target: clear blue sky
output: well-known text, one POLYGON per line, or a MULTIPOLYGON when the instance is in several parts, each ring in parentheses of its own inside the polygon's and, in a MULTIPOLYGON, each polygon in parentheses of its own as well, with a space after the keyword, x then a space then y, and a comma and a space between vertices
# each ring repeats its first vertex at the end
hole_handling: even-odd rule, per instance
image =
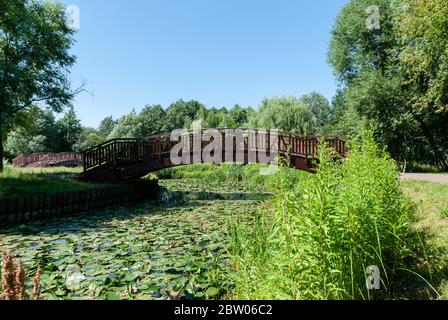
POLYGON ((181 98, 185 100, 196 99, 210 107, 230 107, 237 104, 256 108, 264 97, 293 95, 298 96, 316 90, 331 99, 335 92, 336 84, 327 57, 331 29, 338 13, 347 0, 111 0, 63 0, 65 4, 78 5, 81 13, 81 28, 76 37, 77 42, 72 51, 79 58, 72 71, 74 86, 84 80, 91 94, 83 93, 75 100, 75 108, 84 125, 96 127, 105 116, 112 115, 116 118, 134 109, 139 110, 148 104, 160 104, 164 107, 181 98))

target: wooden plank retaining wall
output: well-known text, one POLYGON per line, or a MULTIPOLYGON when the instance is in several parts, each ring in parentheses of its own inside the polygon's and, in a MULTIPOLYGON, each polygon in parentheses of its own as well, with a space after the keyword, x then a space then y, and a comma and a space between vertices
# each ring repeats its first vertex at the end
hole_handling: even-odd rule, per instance
POLYGON ((157 197, 159 188, 157 180, 141 181, 123 185, 69 192, 37 195, 28 195, 17 197, 0 198, 0 225, 5 224, 17 224, 35 220, 67 215, 84 211, 102 208, 109 206, 143 200, 157 197))

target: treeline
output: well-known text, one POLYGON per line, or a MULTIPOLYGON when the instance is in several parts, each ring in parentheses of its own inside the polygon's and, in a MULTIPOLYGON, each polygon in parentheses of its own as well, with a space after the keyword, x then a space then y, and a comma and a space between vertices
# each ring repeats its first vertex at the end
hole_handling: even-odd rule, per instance
POLYGON ((257 110, 238 106, 228 109, 207 108, 198 101, 177 101, 165 109, 158 105, 148 106, 138 113, 134 111, 118 119, 106 118, 98 128, 84 128, 71 108, 57 121, 53 112, 60 113, 72 100, 79 91, 71 89, 67 72, 77 59, 68 52, 74 41, 74 31, 66 28, 63 5, 36 2, 29 0, 5 0, 0 3, 0 129, 0 158, 13 156, 22 153, 41 151, 79 151, 111 138, 120 137, 141 137, 180 128, 189 128, 194 120, 202 120, 202 127, 237 127, 272 128, 308 134, 330 133, 351 136, 365 126, 373 130, 378 143, 386 148, 395 159, 401 162, 417 162, 441 166, 448 170, 448 29, 448 0, 352 0, 341 10, 333 29, 328 58, 339 84, 339 90, 331 103, 315 92, 302 97, 283 97, 264 99, 257 110), (366 9, 374 4, 379 8, 379 28, 368 28, 366 9))
POLYGON ((9 133, 5 146, 5 151, 8 158, 12 158, 20 154, 48 151, 52 152, 73 151, 82 151, 108 140, 116 138, 141 138, 182 128, 190 129, 195 121, 205 128, 241 128, 246 127, 255 128, 278 129, 306 134, 323 134, 333 132, 334 122, 333 108, 326 98, 319 93, 313 92, 300 98, 290 97, 277 97, 263 100, 257 110, 250 107, 243 107, 236 105, 231 108, 208 108, 203 104, 197 101, 187 101, 179 100, 164 108, 160 105, 148 105, 139 112, 134 110, 115 120, 110 116, 103 119, 97 128, 83 127, 73 108, 69 108, 61 118, 57 120, 55 114, 50 110, 35 107, 30 110, 26 121, 9 133))
POLYGON ((49 109, 42 109, 34 106, 25 113, 21 113, 21 118, 20 125, 16 125, 7 135, 5 146, 5 157, 10 159, 18 155, 39 152, 59 152, 76 150, 76 145, 82 132, 81 123, 72 107, 67 110, 60 119, 56 119, 55 113, 49 109))

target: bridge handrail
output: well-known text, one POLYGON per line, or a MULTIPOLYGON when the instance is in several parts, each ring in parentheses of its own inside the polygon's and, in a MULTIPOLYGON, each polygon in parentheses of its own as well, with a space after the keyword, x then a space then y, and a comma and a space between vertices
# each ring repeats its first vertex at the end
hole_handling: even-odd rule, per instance
MULTIPOLYGON (((137 138, 122 138, 109 140, 82 152, 82 156, 84 167, 84 171, 118 160, 127 160, 134 161, 141 160, 142 157, 160 155, 169 151, 161 149, 171 148, 172 142, 170 141, 171 133, 168 132, 149 136, 141 139, 137 138), (152 151, 151 155, 145 154, 152 151)), ((239 130, 253 131, 258 135, 260 131, 270 132, 274 131, 279 135, 278 144, 279 151, 284 152, 288 151, 281 147, 293 144, 293 153, 298 154, 305 157, 316 156, 318 143, 323 139, 330 142, 331 146, 334 147, 341 156, 345 156, 347 151, 346 144, 347 138, 335 135, 303 135, 303 134, 266 129, 238 128, 239 130), (289 139, 288 144, 284 139, 289 139), (294 143, 291 139, 297 139, 294 143)), ((220 133, 223 135, 225 130, 236 130, 232 128, 219 128, 220 133)), ((194 133, 194 130, 186 130, 185 135, 190 135, 194 133)), ((254 149, 253 145, 246 145, 247 148, 254 149)), ((258 141, 254 148, 259 148, 258 141)), ((203 128, 201 133, 209 129, 203 128)))
MULTIPOLYGON (((340 135, 330 135, 326 134, 322 135, 309 135, 292 132, 283 131, 272 129, 265 129, 257 128, 259 129, 249 128, 218 128, 216 129, 220 131, 227 130, 239 130, 246 131, 250 130, 257 131, 263 130, 272 132, 274 131, 280 134, 298 137, 305 138, 314 138, 318 139, 323 138, 334 139, 338 139, 344 141, 345 141, 349 140, 345 137, 340 135)), ((164 133, 151 135, 142 139, 146 140, 162 137, 169 137, 171 136, 171 132, 166 132, 164 133)), ((194 132, 194 130, 190 129, 188 130, 184 130, 190 134, 194 132)), ((201 131, 209 130, 210 129, 204 128, 202 128, 201 131)))
POLYGON ((135 141, 140 139, 134 138, 115 138, 106 141, 100 144, 94 146, 90 148, 83 150, 82 153, 87 153, 99 148, 100 148, 105 145, 118 141, 135 141))
POLYGON ((20 167, 25 166, 32 163, 37 161, 48 154, 48 152, 42 152, 42 153, 22 154, 12 160, 14 166, 16 167, 20 167))
POLYGON ((82 161, 82 153, 74 152, 61 152, 59 153, 46 152, 42 153, 37 153, 27 154, 21 155, 13 159, 13 165, 16 167, 22 167, 37 164, 48 162, 55 162, 69 160, 78 160, 82 161))
POLYGON ((109 140, 91 148, 87 149, 82 152, 82 156, 84 167, 84 171, 91 168, 99 166, 105 163, 111 162, 111 161, 115 160, 117 154, 123 151, 121 149, 117 149, 118 143, 122 143, 131 142, 136 143, 141 139, 129 138, 121 138, 119 139, 113 139, 109 140), (100 152, 102 150, 107 150, 106 148, 111 146, 115 147, 114 148, 114 154, 108 154, 106 158, 106 156, 100 155, 96 160, 95 157, 99 151, 100 152), (92 163, 88 163, 93 159, 92 163))

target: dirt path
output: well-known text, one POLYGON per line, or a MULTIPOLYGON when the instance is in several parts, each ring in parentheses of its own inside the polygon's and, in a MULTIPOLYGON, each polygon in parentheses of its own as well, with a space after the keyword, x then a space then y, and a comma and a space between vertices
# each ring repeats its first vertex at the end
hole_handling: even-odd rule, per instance
POLYGON ((448 184, 448 174, 435 174, 415 173, 405 173, 407 174, 402 174, 401 177, 402 179, 426 181, 436 183, 448 184))

